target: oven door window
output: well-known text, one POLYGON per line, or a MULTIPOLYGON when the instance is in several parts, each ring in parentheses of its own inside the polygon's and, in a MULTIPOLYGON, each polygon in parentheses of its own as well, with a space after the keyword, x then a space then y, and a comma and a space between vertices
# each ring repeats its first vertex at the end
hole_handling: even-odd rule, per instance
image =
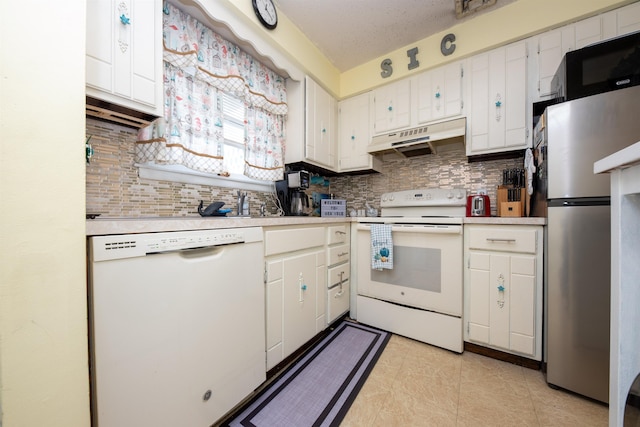
POLYGON ((441 257, 442 251, 436 248, 420 248, 394 245, 394 268, 390 270, 389 269, 377 270, 371 269, 370 280, 375 282, 384 283, 395 286, 402 286, 424 291, 435 292, 440 293, 442 281, 441 269, 442 265, 441 257))

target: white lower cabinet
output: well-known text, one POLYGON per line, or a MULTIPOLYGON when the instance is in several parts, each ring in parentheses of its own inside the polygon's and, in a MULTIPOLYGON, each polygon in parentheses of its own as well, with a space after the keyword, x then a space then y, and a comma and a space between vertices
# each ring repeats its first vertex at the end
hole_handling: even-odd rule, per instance
POLYGON ((466 225, 465 230, 465 341, 538 360, 541 360, 542 336, 542 245, 543 232, 540 226, 466 225))
POLYGON ((326 326, 326 309, 324 287, 326 277, 325 226, 316 227, 284 227, 265 230, 265 293, 267 370, 271 369, 312 338, 326 326))
POLYGON ((265 230, 265 294, 267 371, 273 368, 326 328, 328 324, 349 310, 349 275, 350 271, 349 260, 350 244, 348 224, 272 227, 265 230))

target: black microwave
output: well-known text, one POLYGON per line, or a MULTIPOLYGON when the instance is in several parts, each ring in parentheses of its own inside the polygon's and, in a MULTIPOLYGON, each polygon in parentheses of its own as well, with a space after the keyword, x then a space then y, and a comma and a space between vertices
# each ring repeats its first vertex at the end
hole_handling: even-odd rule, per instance
POLYGON ((624 88, 640 84, 640 31, 605 41, 573 51, 567 52, 560 64, 552 81, 551 86, 557 97, 565 101, 576 99, 596 94, 624 88))

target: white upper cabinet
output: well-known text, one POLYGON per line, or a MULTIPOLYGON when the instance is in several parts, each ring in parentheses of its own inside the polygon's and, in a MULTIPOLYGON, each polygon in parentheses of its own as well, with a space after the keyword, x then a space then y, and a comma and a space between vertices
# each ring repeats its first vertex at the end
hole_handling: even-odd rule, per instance
POLYGON ((163 115, 162 64, 162 2, 154 0, 88 0, 87 5, 86 76, 87 95, 112 103, 157 116, 163 115))
POLYGON ((615 16, 617 35, 622 35, 637 31, 640 31, 640 3, 635 3, 608 13, 615 16))
POLYGON ((338 109, 339 130, 338 134, 339 172, 346 172, 362 170, 380 170, 380 160, 371 155, 367 152, 367 148, 371 140, 371 101, 372 97, 371 92, 352 97, 339 102, 338 109))
POLYGON ((466 148, 467 156, 507 151, 526 148, 530 146, 527 129, 530 113, 527 107, 527 43, 518 42, 469 58, 470 90, 470 107, 466 148))
POLYGON ((463 103, 462 96, 462 62, 455 62, 455 63, 433 69, 420 74, 415 79, 417 98, 417 116, 418 124, 426 123, 454 116, 459 116, 462 112, 463 103))
POLYGON ((411 98, 410 94, 411 84, 410 79, 406 78, 375 89, 374 92, 374 133, 379 134, 394 130, 408 127, 411 123, 411 98))
POLYGON ((537 60, 533 72, 538 74, 532 77, 537 83, 532 99, 535 102, 556 97, 551 88, 551 82, 565 54, 570 51, 582 48, 595 43, 640 30, 640 2, 590 18, 585 19, 569 25, 534 36, 529 40, 532 46, 537 45, 537 60))
POLYGON ((305 156, 307 160, 331 170, 336 170, 336 161, 337 145, 336 141, 337 129, 337 102, 333 97, 313 80, 307 76, 305 79, 306 89, 306 152, 305 156))
POLYGON ((551 90, 551 83, 564 54, 568 51, 573 49, 574 43, 573 28, 566 28, 547 32, 537 37, 538 53, 537 64, 538 82, 535 95, 536 100, 548 99, 556 97, 551 90))

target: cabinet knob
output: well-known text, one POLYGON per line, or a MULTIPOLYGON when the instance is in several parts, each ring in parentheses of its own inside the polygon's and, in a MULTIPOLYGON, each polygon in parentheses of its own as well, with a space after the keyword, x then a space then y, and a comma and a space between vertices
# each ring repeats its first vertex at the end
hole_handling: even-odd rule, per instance
POLYGON ((391 107, 390 105, 388 108, 388 111, 392 111, 393 109, 392 105, 391 107))
POLYGON ((305 291, 307 290, 307 286, 306 284, 302 284, 301 288, 304 292, 305 291))
POLYGON ((128 18, 125 14, 121 14, 123 15, 120 15, 120 19, 121 23, 125 25, 129 25, 131 24, 130 20, 129 16, 128 18))
POLYGON ((351 137, 352 140, 355 140, 355 136, 353 134, 351 137))
POLYGON ((498 283, 497 289, 499 293, 497 303, 498 307, 503 308, 505 304, 505 293, 504 293, 506 289, 504 286, 504 276, 503 274, 499 274, 497 279, 497 283, 498 283))

